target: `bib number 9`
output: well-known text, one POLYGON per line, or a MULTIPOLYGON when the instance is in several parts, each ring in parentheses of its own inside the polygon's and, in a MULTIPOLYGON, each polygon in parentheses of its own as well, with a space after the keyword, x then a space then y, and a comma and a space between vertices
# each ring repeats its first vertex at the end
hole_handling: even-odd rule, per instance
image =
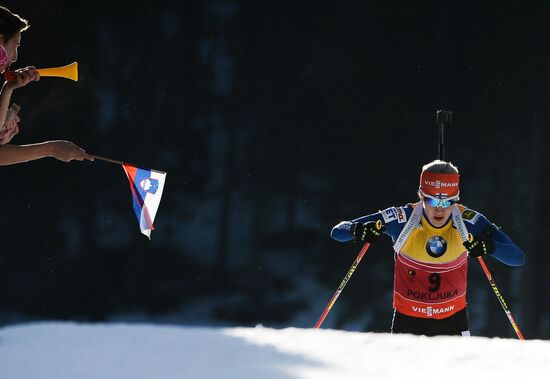
POLYGON ((431 285, 428 288, 430 292, 436 292, 440 289, 441 283, 441 278, 440 274, 436 273, 433 273, 429 275, 428 279, 431 285))

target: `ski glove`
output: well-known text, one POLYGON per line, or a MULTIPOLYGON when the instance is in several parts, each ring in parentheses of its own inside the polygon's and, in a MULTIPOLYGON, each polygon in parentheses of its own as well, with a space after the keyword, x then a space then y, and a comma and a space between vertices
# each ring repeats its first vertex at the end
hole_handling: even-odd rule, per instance
POLYGON ((470 255, 474 257, 478 257, 493 253, 494 247, 494 242, 488 236, 482 235, 473 236, 469 235, 471 236, 469 240, 464 242, 463 244, 468 251, 470 255))
POLYGON ((381 222, 377 221, 368 221, 370 222, 353 224, 351 228, 351 231, 354 236, 362 241, 370 243, 375 243, 379 239, 386 227, 381 222))

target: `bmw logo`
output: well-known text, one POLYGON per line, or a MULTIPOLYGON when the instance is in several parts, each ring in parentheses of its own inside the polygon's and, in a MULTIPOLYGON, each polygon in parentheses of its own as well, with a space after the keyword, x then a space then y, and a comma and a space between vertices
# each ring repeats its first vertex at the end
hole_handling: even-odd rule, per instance
POLYGON ((432 257, 437 258, 441 257, 446 251, 447 249, 447 243, 445 239, 443 237, 439 236, 432 236, 428 241, 426 245, 426 250, 428 254, 432 257))

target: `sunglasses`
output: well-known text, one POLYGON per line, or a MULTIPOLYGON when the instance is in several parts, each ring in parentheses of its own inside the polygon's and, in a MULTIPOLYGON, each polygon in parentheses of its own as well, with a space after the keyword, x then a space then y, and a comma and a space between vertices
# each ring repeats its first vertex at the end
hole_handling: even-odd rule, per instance
POLYGON ((432 207, 436 208, 440 206, 441 208, 445 209, 449 207, 458 202, 456 199, 437 199, 425 196, 424 198, 424 202, 428 204, 432 207))

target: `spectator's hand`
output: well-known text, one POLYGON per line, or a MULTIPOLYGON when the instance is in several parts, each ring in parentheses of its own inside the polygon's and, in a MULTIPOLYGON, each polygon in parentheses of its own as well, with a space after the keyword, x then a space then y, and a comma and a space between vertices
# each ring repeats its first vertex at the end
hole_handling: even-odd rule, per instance
POLYGON ((494 247, 494 242, 487 236, 481 235, 473 236, 470 234, 469 240, 464 242, 463 244, 468 251, 470 255, 474 257, 478 257, 493 253, 494 247))
POLYGON ((50 141, 46 143, 49 145, 50 151, 50 156, 62 161, 67 162, 73 160, 77 160, 81 161, 86 160, 93 161, 94 159, 93 155, 88 154, 81 148, 69 141, 59 140, 57 141, 50 141))
POLYGON ((19 130, 18 124, 20 120, 17 114, 14 110, 10 108, 7 112, 5 121, 2 129, 0 132, 0 145, 4 145, 10 142, 15 135, 18 134, 19 130))
POLYGON ((374 243, 378 241, 386 227, 379 221, 369 221, 371 222, 353 224, 351 228, 351 232, 356 238, 361 240, 365 242, 374 243))
POLYGON ((34 66, 29 66, 27 67, 18 69, 13 72, 13 77, 6 81, 4 85, 5 87, 13 90, 14 89, 22 87, 26 85, 32 81, 36 81, 40 80, 40 74, 36 70, 34 66))

